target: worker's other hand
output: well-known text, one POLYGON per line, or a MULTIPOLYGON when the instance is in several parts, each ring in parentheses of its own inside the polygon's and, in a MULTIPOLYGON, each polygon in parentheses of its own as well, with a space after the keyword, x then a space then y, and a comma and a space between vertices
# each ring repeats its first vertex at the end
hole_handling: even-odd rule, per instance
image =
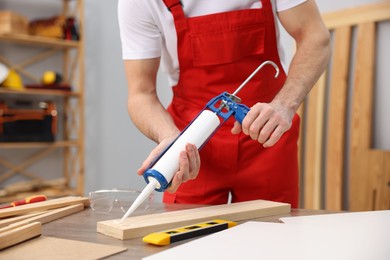
POLYGON ((231 131, 234 134, 239 134, 242 130, 244 134, 249 135, 251 139, 256 140, 260 143, 265 147, 270 147, 274 145, 280 139, 284 132, 290 129, 295 111, 291 111, 280 104, 276 102, 266 103, 261 103, 259 102, 252 107, 244 119, 241 126, 237 121, 231 131))
MULTIPOLYGON (((180 185, 180 184, 196 178, 199 172, 200 166, 200 157, 199 152, 196 146, 192 144, 186 144, 185 151, 180 152, 179 164, 179 168, 178 172, 174 175, 170 187, 166 190, 169 192, 174 193, 180 185)), ((141 167, 137 171, 138 175, 143 175, 143 174, 153 161, 156 158, 174 141, 176 137, 172 137, 163 140, 149 155, 143 163, 141 167)))
POLYGON ((181 152, 180 155, 179 171, 175 174, 172 180, 171 184, 167 190, 168 192, 173 193, 177 190, 181 183, 184 183, 190 180, 196 179, 198 175, 200 167, 200 157, 199 152, 196 146, 192 144, 186 144, 186 150, 181 152))

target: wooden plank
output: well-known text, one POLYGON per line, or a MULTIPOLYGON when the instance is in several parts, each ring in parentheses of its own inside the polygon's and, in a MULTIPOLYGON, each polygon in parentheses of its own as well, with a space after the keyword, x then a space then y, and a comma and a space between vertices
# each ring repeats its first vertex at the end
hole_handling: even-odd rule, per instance
POLYGON ((14 217, 11 217, 3 219, 0 220, 0 228, 4 227, 17 222, 22 221, 26 219, 31 218, 38 215, 45 213, 43 212, 35 212, 33 213, 27 214, 14 217))
POLYGON ((53 47, 66 49, 64 48, 78 48, 81 42, 77 41, 72 41, 60 39, 51 38, 39 36, 25 34, 9 33, 0 33, 0 41, 4 42, 8 42, 14 44, 19 44, 32 46, 53 47))
POLYGON ((73 240, 42 236, 38 238, 28 241, 20 245, 6 249, 0 253, 2 259, 28 260, 32 259, 47 260, 66 260, 73 259, 82 260, 101 259, 105 259, 113 255, 126 251, 128 249, 123 246, 116 246, 73 240))
POLYGON ((382 166, 379 173, 378 171, 377 183, 378 189, 377 193, 377 197, 375 206, 375 210, 389 210, 390 208, 390 151, 380 151, 380 152, 383 156, 383 160, 381 166, 382 166))
POLYGON ((42 224, 44 224, 57 219, 64 217, 83 210, 85 205, 81 204, 75 204, 77 205, 72 205, 62 208, 51 210, 42 214, 37 215, 27 219, 13 223, 5 227, 1 228, 0 229, 0 233, 5 231, 14 229, 14 228, 34 222, 39 222, 42 224))
POLYGON ((290 205, 285 203, 281 203, 262 200, 250 201, 212 206, 186 210, 175 211, 156 214, 144 215, 131 217, 126 219, 121 223, 116 220, 111 220, 99 222, 97 224, 97 231, 103 234, 124 240, 137 237, 141 237, 153 232, 173 228, 180 226, 190 225, 196 223, 210 220, 216 218, 224 219, 232 221, 239 221, 267 216, 289 213, 291 209, 290 205))
POLYGON ((370 186, 368 187, 369 192, 367 195, 369 201, 372 202, 372 210, 390 210, 390 151, 376 150, 369 150, 369 157, 365 160, 368 160, 368 164, 369 174, 367 175, 370 186))
POLYGON ((350 171, 349 178, 350 182, 349 197, 349 210, 354 211, 371 210, 373 206, 368 194, 372 192, 369 187, 370 183, 370 169, 368 163, 369 149, 371 149, 372 111, 374 80, 373 82, 374 72, 375 46, 375 23, 366 23, 358 26, 357 31, 357 40, 356 59, 354 71, 354 85, 353 94, 352 117, 351 121, 352 125, 350 155, 350 171))
POLYGON ((29 204, 18 206, 13 208, 9 208, 3 209, 0 212, 0 218, 3 218, 11 216, 15 216, 33 212, 34 211, 40 211, 58 208, 82 203, 85 205, 83 206, 89 205, 89 199, 85 197, 81 197, 70 196, 66 197, 55 199, 29 204))
POLYGON ((384 2, 382 3, 377 3, 369 5, 364 5, 356 7, 349 9, 344 9, 340 11, 329 13, 323 14, 322 17, 328 29, 333 29, 338 27, 347 26, 352 26, 365 23, 385 21, 390 19, 390 2, 384 2))
POLYGON ((305 197, 304 202, 304 207, 308 209, 319 209, 321 201, 321 177, 322 157, 323 151, 322 146, 323 124, 324 106, 326 79, 326 73, 324 73, 311 91, 308 101, 306 124, 307 132, 306 130, 305 149, 304 174, 305 183, 304 190, 305 197))
POLYGON ((11 246, 22 242, 32 238, 35 237, 39 236, 41 233, 41 223, 37 222, 36 222, 21 226, 6 232, 0 233, 0 250, 11 246))
POLYGON ((304 206, 304 199, 303 199, 305 196, 303 191, 304 191, 305 184, 304 179, 304 160, 305 156, 304 149, 304 144, 305 136, 304 138, 305 132, 305 117, 304 113, 306 104, 306 100, 302 102, 298 109, 297 113, 300 117, 300 132, 298 142, 298 158, 299 176, 300 184, 299 182, 300 190, 300 195, 299 208, 303 208, 304 206))
POLYGON ((326 161, 325 178, 326 182, 325 189, 325 201, 326 209, 331 210, 342 210, 343 182, 343 176, 345 153, 345 137, 347 101, 349 64, 351 43, 351 27, 339 27, 334 32, 334 48, 332 57, 333 63, 330 79, 330 89, 328 107, 329 115, 328 120, 326 144, 326 161))

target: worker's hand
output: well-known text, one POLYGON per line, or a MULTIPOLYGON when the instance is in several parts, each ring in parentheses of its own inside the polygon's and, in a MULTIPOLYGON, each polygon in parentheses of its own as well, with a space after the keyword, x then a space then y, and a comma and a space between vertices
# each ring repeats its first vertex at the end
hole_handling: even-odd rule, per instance
MULTIPOLYGON (((200 158, 198 150, 196 146, 192 144, 186 144, 186 150, 181 152, 179 162, 179 171, 175 174, 173 178, 170 187, 166 190, 169 192, 174 193, 180 185, 180 184, 196 178, 199 172, 200 166, 200 158)), ((137 171, 138 175, 142 175, 152 162, 156 158, 164 151, 164 149, 174 141, 175 137, 171 137, 163 140, 149 155, 143 163, 141 167, 137 171)))
POLYGON ((284 132, 290 129, 295 111, 290 110, 286 108, 280 104, 276 102, 266 103, 261 103, 259 102, 252 107, 242 122, 242 127, 237 121, 231 131, 233 134, 237 134, 242 131, 244 134, 249 135, 251 139, 256 140, 260 143, 265 147, 270 147, 274 145, 280 139, 284 132))
POLYGON ((170 186, 167 190, 168 192, 173 193, 177 190, 181 183, 184 183, 190 180, 195 179, 198 175, 200 167, 200 159, 199 152, 196 146, 192 144, 186 144, 186 150, 181 152, 180 155, 179 171, 175 174, 173 178, 170 186))

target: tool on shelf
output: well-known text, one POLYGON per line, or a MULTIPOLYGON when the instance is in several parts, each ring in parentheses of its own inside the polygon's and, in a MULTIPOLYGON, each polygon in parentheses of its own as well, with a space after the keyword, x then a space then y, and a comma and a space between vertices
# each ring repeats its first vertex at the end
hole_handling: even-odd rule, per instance
POLYGON ((246 106, 242 104, 238 104, 242 100, 235 95, 245 86, 262 67, 268 64, 273 66, 276 70, 275 79, 279 74, 279 68, 273 61, 264 61, 232 94, 225 92, 215 97, 208 102, 204 108, 198 115, 179 135, 152 163, 143 175, 145 180, 148 184, 134 202, 125 214, 120 221, 121 222, 131 214, 154 190, 159 191, 163 191, 168 188, 173 177, 179 167, 179 155, 181 151, 185 150, 185 145, 188 143, 194 144, 199 150, 209 140, 222 124, 232 116, 241 124, 246 115, 250 109, 246 106))

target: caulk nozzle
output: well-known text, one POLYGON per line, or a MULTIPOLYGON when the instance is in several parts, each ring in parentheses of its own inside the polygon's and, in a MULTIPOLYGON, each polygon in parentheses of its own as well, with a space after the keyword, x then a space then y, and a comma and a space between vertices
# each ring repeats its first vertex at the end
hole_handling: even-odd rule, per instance
POLYGON ((138 208, 153 191, 157 186, 158 185, 158 181, 156 179, 152 178, 151 177, 148 184, 134 202, 122 218, 119 222, 120 223, 122 223, 124 219, 125 219, 138 208))

